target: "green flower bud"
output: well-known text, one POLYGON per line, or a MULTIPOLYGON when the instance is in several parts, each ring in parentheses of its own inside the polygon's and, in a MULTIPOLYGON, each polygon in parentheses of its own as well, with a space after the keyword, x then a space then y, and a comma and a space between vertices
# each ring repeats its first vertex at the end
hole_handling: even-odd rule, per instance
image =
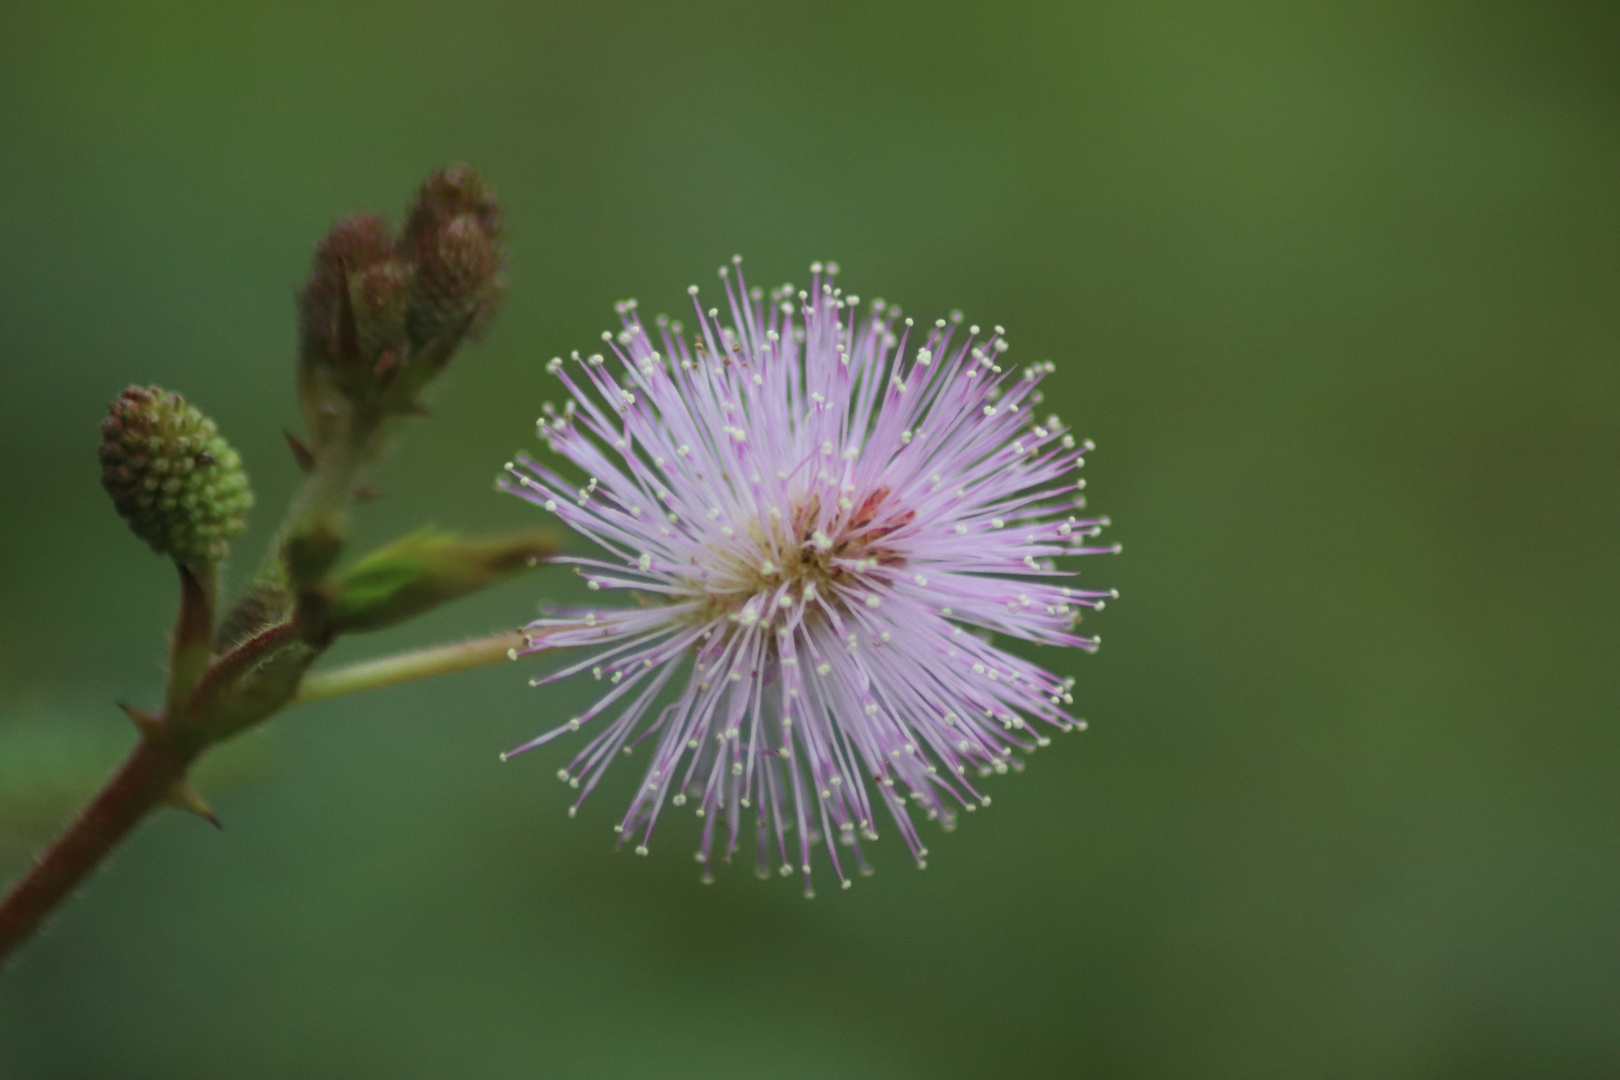
POLYGON ((99 452, 103 485, 134 533, 159 553, 192 567, 222 560, 228 551, 228 540, 241 531, 254 499, 238 455, 219 434, 214 423, 178 394, 160 388, 131 386, 113 403, 101 425, 102 439, 99 452))

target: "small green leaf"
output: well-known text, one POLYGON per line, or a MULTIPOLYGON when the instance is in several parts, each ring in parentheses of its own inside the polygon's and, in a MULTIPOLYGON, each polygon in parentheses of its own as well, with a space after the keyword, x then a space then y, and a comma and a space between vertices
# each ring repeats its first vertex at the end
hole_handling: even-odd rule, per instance
POLYGON ((483 540, 465 540, 429 527, 368 555, 343 575, 328 618, 336 633, 362 632, 387 627, 485 587, 554 556, 561 545, 550 532, 531 531, 483 540))

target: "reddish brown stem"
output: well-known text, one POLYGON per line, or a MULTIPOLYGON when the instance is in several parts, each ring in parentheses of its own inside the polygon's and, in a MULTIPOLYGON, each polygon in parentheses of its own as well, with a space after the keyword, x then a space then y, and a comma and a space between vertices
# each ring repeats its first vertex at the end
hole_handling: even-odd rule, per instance
POLYGON ((202 745, 179 741, 171 736, 145 737, 91 802, 0 901, 0 965, 35 932, 48 916, 152 809, 164 800, 202 750, 202 745))

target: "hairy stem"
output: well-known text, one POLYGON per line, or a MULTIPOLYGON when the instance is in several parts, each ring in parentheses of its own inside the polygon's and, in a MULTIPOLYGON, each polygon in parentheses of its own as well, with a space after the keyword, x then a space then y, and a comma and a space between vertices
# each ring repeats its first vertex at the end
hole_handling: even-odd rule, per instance
POLYGON ((461 643, 431 648, 365 662, 306 677, 291 704, 300 705, 352 693, 485 666, 510 659, 513 651, 526 649, 534 638, 522 631, 513 630, 461 643))
MULTIPOLYGON (((163 726, 145 735, 121 767, 0 902, 0 966, 18 948, 153 808, 168 800, 210 742, 207 735, 163 726)), ((482 638, 362 663, 305 679, 289 706, 507 661, 512 650, 526 648, 533 639, 521 631, 509 631, 482 638)))
POLYGON ((154 807, 166 799, 204 747, 201 743, 163 736, 144 737, 117 772, 21 879, 17 881, 0 904, 0 964, 38 929, 44 920, 154 807))
MULTIPOLYGON (((119 769, 0 902, 0 966, 18 948, 153 808, 167 800, 208 745, 207 735, 162 727, 145 736, 119 769)), ((509 631, 462 643, 432 648, 359 664, 304 679, 297 695, 288 704, 304 704, 332 697, 470 669, 507 660, 511 650, 525 648, 531 639, 520 631, 509 631)))
POLYGON ((340 538, 347 533, 347 507, 352 497, 352 489, 363 471, 380 453, 389 429, 386 418, 370 410, 363 412, 352 407, 343 417, 341 427, 328 435, 314 451, 314 467, 305 477, 253 578, 254 583, 261 586, 283 588, 287 586, 284 544, 300 530, 308 530, 318 522, 326 522, 335 527, 340 538))

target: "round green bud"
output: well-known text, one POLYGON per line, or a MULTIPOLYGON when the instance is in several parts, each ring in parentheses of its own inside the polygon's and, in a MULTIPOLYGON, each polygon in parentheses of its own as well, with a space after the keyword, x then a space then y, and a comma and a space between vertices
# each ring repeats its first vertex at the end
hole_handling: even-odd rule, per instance
POLYGON ((220 435, 215 424, 180 395, 156 387, 130 386, 114 401, 101 425, 100 457, 103 485, 134 533, 158 552, 186 565, 198 566, 219 561, 227 554, 229 539, 241 531, 254 499, 239 456, 220 435))

